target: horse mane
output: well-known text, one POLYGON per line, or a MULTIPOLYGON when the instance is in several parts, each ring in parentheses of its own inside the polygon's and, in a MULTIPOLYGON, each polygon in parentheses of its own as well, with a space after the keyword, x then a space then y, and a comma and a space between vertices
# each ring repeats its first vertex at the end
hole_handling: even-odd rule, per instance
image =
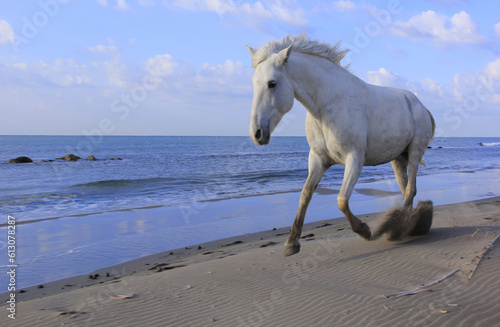
MULTIPOLYGON (((340 42, 337 42, 333 47, 329 44, 320 42, 316 40, 311 40, 303 34, 295 37, 289 35, 278 41, 270 41, 264 46, 258 49, 254 55, 252 61, 252 67, 256 67, 274 53, 278 53, 282 50, 287 48, 291 45, 293 51, 314 55, 324 58, 340 66, 340 61, 347 54, 349 50, 339 50, 340 46, 340 42)), ((343 66, 343 68, 348 69, 348 66, 343 66)))

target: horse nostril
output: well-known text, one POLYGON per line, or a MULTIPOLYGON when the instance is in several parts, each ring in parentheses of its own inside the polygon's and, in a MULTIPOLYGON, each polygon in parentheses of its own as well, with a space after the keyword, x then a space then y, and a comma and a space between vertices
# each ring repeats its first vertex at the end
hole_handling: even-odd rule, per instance
POLYGON ((255 139, 258 141, 260 141, 262 137, 262 133, 261 129, 258 129, 255 134, 255 139))

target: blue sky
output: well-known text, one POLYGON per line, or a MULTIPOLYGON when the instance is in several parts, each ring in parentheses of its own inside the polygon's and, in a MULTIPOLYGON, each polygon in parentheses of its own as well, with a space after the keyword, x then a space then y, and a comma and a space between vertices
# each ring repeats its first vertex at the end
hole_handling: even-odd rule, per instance
MULTIPOLYGON (((129 135, 247 135, 252 97, 251 58, 244 44, 257 48, 272 40, 305 32, 310 38, 334 44, 338 41, 351 51, 341 64, 351 63, 351 72, 369 83, 404 88, 413 91, 436 117, 438 136, 500 136, 500 1, 427 0, 335 1, 268 0, 254 1, 220 0, 39 0, 35 1, 0 1, 0 134, 129 135)), ((304 135, 305 110, 298 102, 276 130, 276 135, 304 135)))

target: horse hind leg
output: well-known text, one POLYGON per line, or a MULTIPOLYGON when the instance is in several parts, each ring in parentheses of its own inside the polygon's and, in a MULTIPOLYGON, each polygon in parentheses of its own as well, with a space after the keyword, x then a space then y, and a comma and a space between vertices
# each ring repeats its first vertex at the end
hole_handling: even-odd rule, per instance
POLYGON ((428 142, 421 137, 414 139, 404 152, 391 162, 397 181, 403 195, 404 201, 403 207, 387 212, 384 221, 372 235, 372 240, 379 238, 382 234, 388 234, 388 240, 394 241, 401 239, 409 235, 422 235, 427 233, 430 229, 432 222, 433 210, 432 201, 419 202, 416 209, 413 211, 413 201, 417 192, 416 183, 417 172, 428 142))
POLYGON ((434 134, 435 123, 433 117, 427 109, 426 111, 430 117, 432 129, 425 132, 425 128, 421 130, 424 131, 415 136, 408 148, 408 183, 404 195, 404 207, 410 215, 409 218, 409 225, 413 225, 413 229, 409 231, 409 235, 420 235, 425 234, 429 231, 432 224, 433 210, 433 206, 432 201, 419 201, 417 207, 413 212, 413 200, 417 192, 416 183, 416 178, 419 164, 423 163, 422 159, 429 143, 434 134))
POLYGON ((413 208, 413 200, 417 193, 416 180, 418 169, 422 159, 425 149, 421 151, 418 149, 414 149, 415 147, 410 145, 409 149, 408 158, 408 182, 404 194, 404 202, 403 206, 410 214, 413 208))
POLYGON ((400 208, 387 212, 384 221, 372 235, 372 240, 379 238, 382 235, 387 233, 389 241, 394 241, 399 240, 409 235, 421 235, 425 234, 429 231, 432 224, 433 209, 432 205, 432 201, 420 201, 414 211, 413 208, 413 200, 416 194, 416 178, 418 167, 423 154, 414 151, 410 157, 406 152, 391 162, 393 167, 398 184, 403 194, 404 200, 403 208, 400 208))
POLYGON ((403 197, 404 197, 406 189, 408 182, 408 155, 407 153, 403 153, 394 160, 390 162, 393 168, 398 185, 402 193, 403 197))

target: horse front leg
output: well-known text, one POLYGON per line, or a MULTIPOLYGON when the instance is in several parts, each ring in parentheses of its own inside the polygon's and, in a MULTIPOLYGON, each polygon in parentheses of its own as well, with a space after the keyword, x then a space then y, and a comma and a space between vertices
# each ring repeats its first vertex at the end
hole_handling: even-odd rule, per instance
POLYGON ((300 251, 300 244, 299 240, 301 235, 306 212, 314 192, 324 173, 330 166, 328 165, 324 165, 319 157, 310 150, 309 157, 309 171, 307 180, 302 190, 298 210, 289 236, 285 245, 284 255, 287 256, 295 254, 300 251))
POLYGON ((351 226, 352 230, 362 237, 367 240, 371 240, 371 232, 369 226, 356 217, 351 211, 349 207, 349 199, 356 183, 360 175, 363 164, 361 155, 350 155, 346 161, 344 176, 342 186, 337 199, 339 208, 343 212, 351 226))

